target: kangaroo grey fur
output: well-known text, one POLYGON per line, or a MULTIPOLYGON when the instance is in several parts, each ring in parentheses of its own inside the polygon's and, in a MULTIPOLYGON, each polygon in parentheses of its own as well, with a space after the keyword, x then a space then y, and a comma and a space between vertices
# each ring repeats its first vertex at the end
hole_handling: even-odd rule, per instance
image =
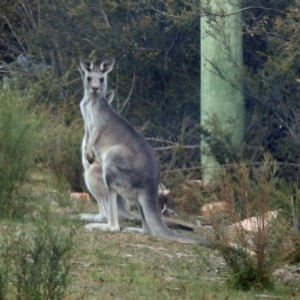
MULTIPOLYGON (((80 214, 80 219, 92 222, 101 222, 107 220, 107 205, 106 192, 102 175, 102 167, 100 163, 95 161, 91 164, 86 160, 85 149, 87 145, 90 134, 88 124, 90 123, 87 118, 88 118, 86 111, 87 100, 91 89, 100 94, 106 94, 107 92, 107 74, 111 72, 115 63, 114 59, 106 59, 98 66, 93 65, 90 61, 82 60, 80 62, 82 70, 89 73, 88 76, 84 76, 83 80, 84 82, 84 96, 80 104, 81 113, 85 123, 85 131, 82 143, 81 151, 82 153, 82 162, 84 169, 84 178, 87 188, 96 200, 98 205, 99 210, 99 214, 80 214)), ((134 219, 139 216, 129 211, 127 201, 118 196, 117 204, 118 208, 118 214, 120 219, 134 219)), ((108 102, 111 103, 113 99, 113 94, 111 92, 107 94, 108 102)))
POLYGON ((207 241, 203 239, 197 241, 170 230, 163 221, 159 208, 158 201, 158 191, 159 175, 158 164, 153 149, 143 137, 121 116, 116 113, 108 103, 105 95, 97 93, 91 93, 86 106, 86 110, 90 120, 94 123, 91 126, 91 132, 85 152, 87 160, 91 163, 95 160, 101 162, 103 173, 103 178, 106 189, 108 202, 108 223, 97 224, 97 228, 104 230, 118 231, 120 229, 117 212, 117 194, 126 199, 136 202, 142 219, 142 228, 127 228, 126 230, 132 232, 138 232, 164 238, 207 245, 207 241))
MULTIPOLYGON (((107 209, 106 192, 103 180, 102 171, 102 167, 100 163, 96 161, 90 164, 85 157, 85 150, 89 135, 89 131, 88 126, 89 122, 86 115, 86 106, 89 93, 94 92, 104 94, 106 93, 106 97, 109 104, 111 104, 114 95, 112 91, 107 92, 107 75, 112 71, 114 64, 114 59, 109 59, 105 60, 98 66, 87 60, 82 59, 80 62, 81 67, 85 74, 83 80, 85 93, 80 105, 82 116, 85 122, 85 132, 82 144, 82 162, 84 169, 84 175, 85 183, 89 191, 96 200, 99 210, 99 214, 85 213, 79 215, 80 220, 92 222, 103 222, 107 220, 107 209)), ((140 219, 140 216, 130 211, 128 201, 118 195, 117 199, 118 215, 119 219, 140 219)), ((165 199, 170 192, 161 182, 159 185, 159 199, 161 206, 161 213, 168 215, 173 212, 167 207, 165 199)), ((169 228, 193 231, 193 228, 183 224, 164 218, 169 228)), ((88 224, 84 226, 87 229, 93 229, 94 225, 92 224, 88 224)))

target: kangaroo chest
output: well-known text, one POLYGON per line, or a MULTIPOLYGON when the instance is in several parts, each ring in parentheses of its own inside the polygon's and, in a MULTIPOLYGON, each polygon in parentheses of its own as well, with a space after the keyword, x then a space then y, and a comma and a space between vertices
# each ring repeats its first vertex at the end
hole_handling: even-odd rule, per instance
POLYGON ((108 114, 104 105, 104 109, 99 108, 100 104, 96 102, 89 101, 83 107, 84 112, 85 116, 85 120, 88 132, 91 134, 93 133, 100 137, 103 135, 107 135, 108 128, 109 122, 108 114))

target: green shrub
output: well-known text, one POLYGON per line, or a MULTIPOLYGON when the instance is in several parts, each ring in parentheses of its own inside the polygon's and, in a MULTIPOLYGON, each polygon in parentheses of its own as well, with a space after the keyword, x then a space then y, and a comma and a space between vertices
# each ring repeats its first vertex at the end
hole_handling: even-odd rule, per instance
MULTIPOLYGON (((1 268, 0 277, 0 300, 4 300, 8 299, 9 289, 9 285, 11 280, 10 276, 11 264, 10 257, 8 249, 4 249, 0 246, 0 253, 1 257, 0 262, 0 270, 1 268)), ((8 235, 6 237, 2 237, 2 245, 7 245, 8 241, 9 240, 5 239, 8 235)))
POLYGON ((74 121, 70 124, 65 124, 64 117, 60 115, 49 115, 41 141, 39 158, 42 164, 53 173, 58 181, 61 182, 67 183, 72 190, 80 191, 84 188, 83 175, 83 169, 81 159, 81 143, 84 132, 84 128, 83 124, 79 119, 74 121))
POLYGON ((16 92, 0 90, 0 164, 1 168, 0 177, 0 216, 11 215, 16 213, 21 204, 18 200, 18 193, 22 185, 28 177, 30 171, 34 165, 37 151, 36 150, 41 122, 33 110, 29 108, 30 104, 30 99, 16 92))
MULTIPOLYGON (((259 221, 251 223, 251 231, 245 230, 241 225, 229 226, 220 226, 217 219, 214 225, 215 231, 215 238, 220 245, 219 249, 221 254, 225 260, 231 271, 231 275, 229 279, 229 284, 235 288, 246 290, 251 289, 260 289, 267 288, 272 286, 272 274, 275 269, 289 260, 293 249, 288 249, 290 226, 284 217, 284 215, 278 208, 278 202, 277 198, 284 195, 278 190, 277 165, 267 154, 264 161, 260 165, 252 166, 248 166, 242 163, 233 165, 222 173, 218 182, 219 188, 217 198, 221 201, 226 201, 230 208, 227 214, 228 220, 230 224, 240 224, 238 222, 245 218, 256 217, 259 221), (270 212, 276 210, 276 217, 270 217, 270 212), (233 249, 229 250, 227 245, 231 245, 233 249)), ((286 200, 281 198, 281 202, 286 200)))
POLYGON ((68 278, 71 264, 70 259, 70 254, 73 248, 73 231, 64 228, 56 218, 52 215, 51 222, 49 217, 37 220, 36 221, 33 228, 23 228, 5 237, 7 243, 1 247, 0 258, 1 273, 0 280, 0 293, 1 299, 20 299, 25 300, 38 299, 63 299, 68 283, 68 278))

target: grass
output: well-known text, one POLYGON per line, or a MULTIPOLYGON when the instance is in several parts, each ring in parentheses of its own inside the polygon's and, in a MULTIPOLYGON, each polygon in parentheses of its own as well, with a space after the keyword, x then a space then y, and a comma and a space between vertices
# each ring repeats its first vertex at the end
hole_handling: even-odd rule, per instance
MULTIPOLYGON (((17 299, 27 300, 52 299, 191 299, 250 299, 265 298, 288 299, 299 296, 300 275, 290 272, 294 280, 274 280, 273 271, 284 262, 282 257, 292 257, 294 253, 299 255, 299 234, 288 240, 286 233, 290 227, 289 205, 283 205, 295 192, 278 190, 279 184, 276 176, 277 170, 270 157, 266 157, 265 163, 258 167, 249 168, 246 164, 232 165, 216 184, 205 188, 200 186, 198 181, 187 181, 190 176, 169 174, 168 184, 173 183, 172 193, 177 203, 176 212, 185 207, 187 214, 181 218, 195 225, 202 203, 225 199, 232 212, 213 218, 214 239, 220 241, 219 251, 213 251, 203 247, 161 240, 148 236, 143 236, 120 232, 85 232, 81 222, 74 217, 83 212, 97 212, 97 206, 93 203, 70 199, 69 185, 80 183, 81 166, 78 162, 78 138, 72 134, 71 143, 68 132, 75 132, 72 126, 58 126, 56 132, 49 128, 53 135, 41 134, 46 138, 45 145, 32 139, 29 128, 36 133, 43 123, 38 123, 36 114, 29 114, 23 98, 19 98, 20 108, 17 116, 15 104, 9 100, 14 99, 19 95, 3 94, 0 112, 4 117, 1 123, 4 145, 0 150, 3 170, 1 179, 0 206, 0 300, 17 299), (235 229, 233 236, 245 249, 251 247, 254 257, 244 251, 228 253, 225 246, 232 237, 225 225, 240 221, 242 213, 247 217, 255 215, 263 218, 274 204, 276 209, 282 209, 286 214, 281 225, 277 219, 270 231, 263 225, 251 239, 243 232, 235 229), (239 209, 233 207, 237 199, 239 209), (54 180, 50 174, 57 174, 54 180), (44 158, 41 153, 48 153, 44 158)), ((198 227, 191 235, 196 238, 202 233, 198 227)), ((300 215, 293 212, 292 217, 296 218, 300 215)))
MULTIPOLYGON (((33 241, 37 239, 45 239, 44 243, 50 247, 57 244, 60 246, 66 233, 72 231, 72 241, 68 246, 67 261, 62 260, 68 267, 68 277, 65 283, 64 293, 56 297, 36 298, 37 299, 63 299, 67 300, 84 299, 122 299, 126 300, 137 299, 258 299, 262 297, 272 299, 290 299, 299 293, 299 289, 297 285, 292 286, 284 285, 279 282, 270 290, 262 291, 237 291, 229 288, 227 282, 231 272, 219 252, 210 250, 202 247, 157 239, 152 237, 126 233, 100 232, 96 231, 90 232, 84 231, 81 222, 71 218, 81 212, 94 212, 98 209, 94 203, 66 199, 62 202, 62 197, 67 197, 65 192, 56 192, 48 177, 43 183, 42 177, 33 176, 35 185, 34 196, 27 204, 35 209, 24 217, 21 221, 5 219, 0 222, 0 249, 5 250, 7 245, 18 235, 31 236, 33 241), (50 231, 46 235, 39 230, 41 221, 43 227, 50 231)), ((2 272, 0 279, 0 288, 3 284, 1 299, 15 299, 16 290, 12 289, 15 283, 12 269, 5 268, 10 275, 2 272)), ((197 231, 191 234, 196 237, 199 233, 197 231)), ((38 286, 43 287, 43 282, 38 286)), ((45 254, 51 257, 51 253, 45 254)), ((11 259, 18 261, 16 257, 11 259)), ((2 258, 2 264, 4 259, 5 254, 2 258)))

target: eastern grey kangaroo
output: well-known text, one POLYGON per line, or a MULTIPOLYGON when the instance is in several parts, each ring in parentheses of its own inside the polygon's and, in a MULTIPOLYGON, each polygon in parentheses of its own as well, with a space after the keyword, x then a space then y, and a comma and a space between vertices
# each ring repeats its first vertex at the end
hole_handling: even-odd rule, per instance
MULTIPOLYGON (((86 113, 86 107, 90 92, 91 93, 105 94, 109 103, 112 102, 114 94, 110 92, 106 95, 107 92, 107 74, 111 72, 115 63, 114 59, 107 59, 97 66, 90 62, 82 59, 80 62, 81 67, 85 73, 88 72, 88 74, 85 74, 83 79, 84 83, 84 96, 80 104, 80 108, 85 124, 85 131, 82 143, 81 152, 82 150, 82 162, 84 169, 84 178, 86 186, 97 202, 99 209, 99 214, 80 214, 80 219, 95 222, 101 222, 107 220, 107 206, 106 191, 103 180, 102 173, 102 167, 100 163, 96 161, 91 164, 86 159, 85 151, 90 135, 90 122, 86 113)), ((118 213, 120 218, 133 219, 139 217, 135 214, 130 212, 126 202, 127 201, 118 196, 118 213)))
MULTIPOLYGON (((96 225, 98 229, 116 231, 120 230, 117 211, 117 196, 133 201, 137 204, 142 220, 142 228, 126 228, 127 231, 144 233, 159 237, 178 240, 186 242, 197 242, 192 239, 184 236, 169 229, 163 221, 159 208, 158 201, 158 193, 159 173, 158 164, 153 149, 148 143, 125 119, 115 112, 108 102, 105 94, 101 93, 89 93, 89 97, 86 100, 86 109, 87 119, 91 121, 89 129, 89 134, 88 143, 85 149, 86 158, 90 164, 96 161, 101 162, 103 173, 103 178, 107 195, 107 201, 108 223, 100 223, 96 225)), ((197 241, 198 243, 207 245, 205 238, 197 241)), ((90 72, 92 68, 88 68, 85 72, 90 72)))
MULTIPOLYGON (((102 167, 100 163, 96 161, 91 164, 86 160, 85 149, 87 145, 89 136, 89 122, 86 115, 86 107, 90 92, 91 93, 95 93, 106 94, 107 100, 109 104, 113 101, 114 92, 107 92, 107 75, 113 70, 114 64, 114 59, 103 60, 101 64, 96 65, 89 61, 81 59, 80 65, 85 74, 83 75, 84 89, 84 96, 80 104, 81 113, 85 123, 85 132, 81 147, 82 157, 82 162, 84 169, 84 175, 85 183, 89 191, 97 201, 99 212, 98 214, 88 213, 80 214, 79 219, 92 222, 102 222, 107 220, 107 215, 106 192, 103 180, 102 171, 102 167)), ((130 212, 128 202, 119 195, 117 199, 118 215, 119 219, 140 219, 139 215, 130 212)), ((162 213, 169 212, 172 211, 167 208, 164 200, 169 193, 169 191, 163 184, 159 184, 159 197, 161 201, 162 208, 161 206, 162 213)), ((175 223, 169 220, 166 220, 168 226, 185 230, 192 230, 192 228, 181 224, 175 223)), ((94 224, 88 224, 84 226, 87 229, 92 229, 94 224)))

